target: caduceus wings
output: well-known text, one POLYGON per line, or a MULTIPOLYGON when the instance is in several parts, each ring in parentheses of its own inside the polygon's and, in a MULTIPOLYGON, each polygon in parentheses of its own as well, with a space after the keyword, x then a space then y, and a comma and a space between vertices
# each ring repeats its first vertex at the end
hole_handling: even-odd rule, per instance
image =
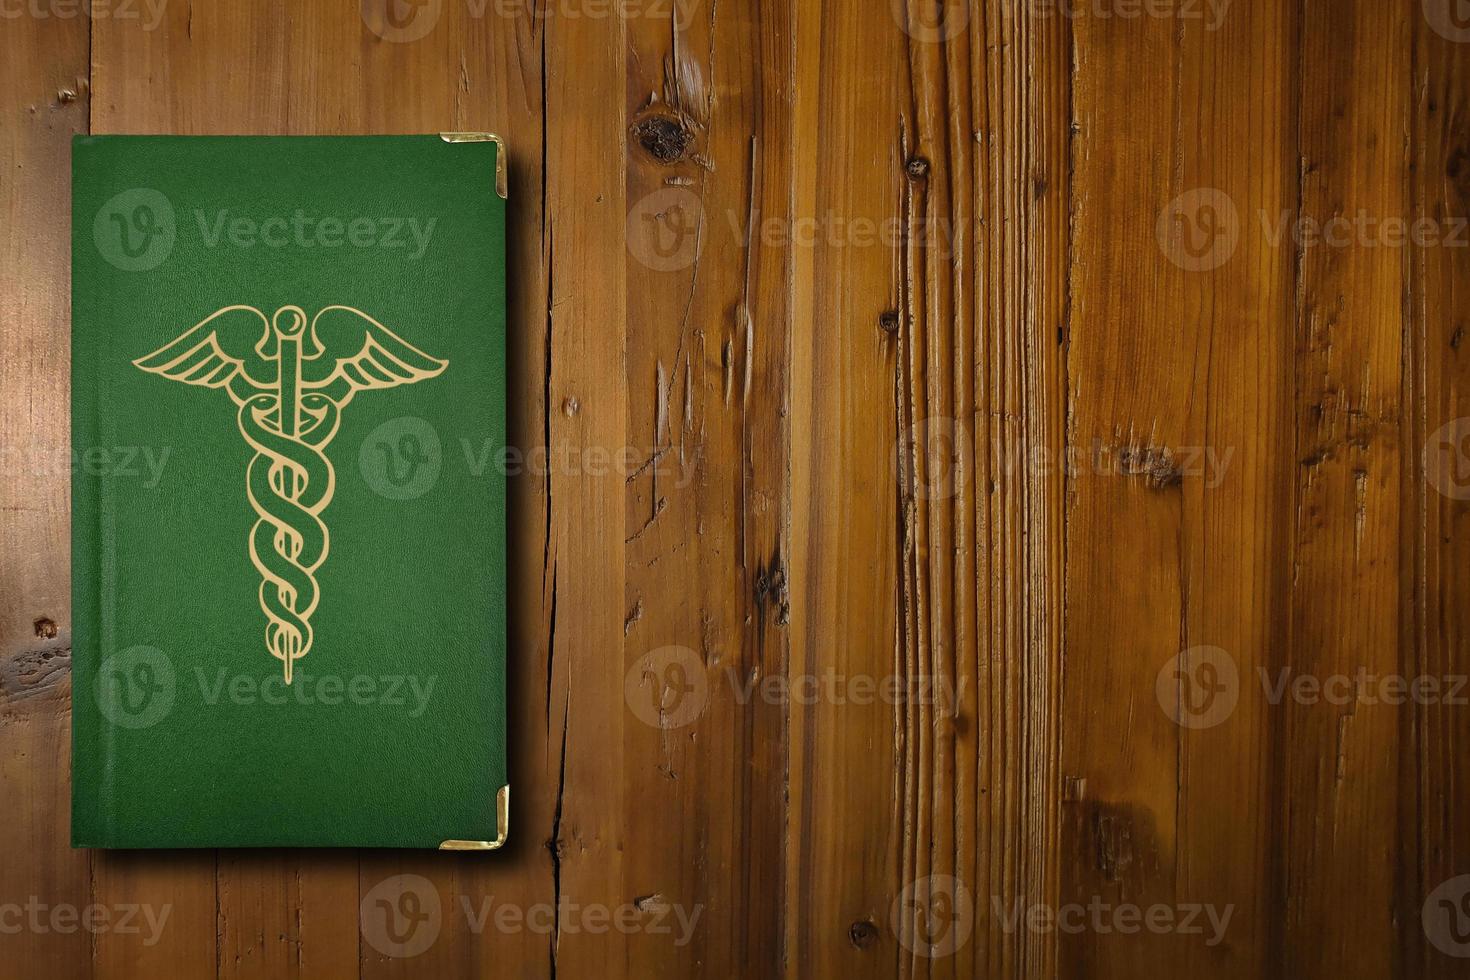
POLYGON ((294 662, 307 654, 314 640, 310 619, 320 599, 315 574, 329 551, 329 532, 321 516, 335 492, 335 472, 324 450, 337 431, 340 413, 357 392, 414 383, 442 374, 449 362, 429 356, 362 311, 346 306, 327 306, 307 325, 300 307, 282 307, 273 320, 251 306, 224 307, 156 351, 132 362, 141 369, 187 384, 226 390, 238 407, 237 420, 242 436, 256 452, 247 469, 247 496, 258 517, 249 537, 249 555, 262 578, 258 599, 267 619, 266 648, 283 666, 285 683, 291 683, 294 662), (275 362, 275 379, 268 381, 253 376, 244 358, 230 355, 220 341, 220 330, 261 332, 254 349, 262 362, 275 362), (349 357, 327 358, 318 330, 335 340, 328 347, 357 350, 349 357))
POLYGON ((361 345, 353 356, 336 359, 332 370, 321 380, 303 382, 307 390, 320 392, 343 408, 358 391, 412 384, 439 375, 448 365, 448 361, 432 357, 402 338, 362 311, 344 306, 327 306, 312 319, 311 335, 315 339, 321 330, 347 333, 349 340, 357 331, 362 333, 361 345))
POLYGON ((262 343, 270 334, 270 322, 264 313, 252 306, 236 305, 222 308, 155 351, 131 362, 137 367, 179 382, 211 388, 225 388, 237 404, 254 393, 268 389, 268 383, 251 378, 242 359, 228 355, 219 343, 219 329, 240 332, 252 328, 262 334, 262 343))

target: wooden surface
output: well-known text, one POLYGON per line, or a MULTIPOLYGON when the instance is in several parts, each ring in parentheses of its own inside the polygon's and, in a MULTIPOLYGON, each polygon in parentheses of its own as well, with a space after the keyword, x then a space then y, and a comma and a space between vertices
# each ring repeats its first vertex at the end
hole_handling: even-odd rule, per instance
POLYGON ((1070 4, 943 0, 647 0, 490 0, 136 3, 85 19, 60 0, 5 5, 0 25, 0 674, 0 978, 513 976, 1456 977, 1466 968, 1423 916, 1470 869, 1470 707, 1455 680, 1470 670, 1470 513, 1441 428, 1470 413, 1470 235, 1470 30, 1439 0, 1336 0, 1070 4), (511 433, 517 446, 633 453, 630 469, 554 466, 512 484, 512 835, 504 853, 102 853, 69 849, 68 143, 74 133, 361 133, 497 130, 510 143, 511 433), (1016 908, 1228 908, 1223 939, 1178 929, 1028 928, 1016 908), (383 882, 419 881, 442 900, 436 941, 408 957, 368 921, 383 882), (1282 677, 1322 681, 1359 672, 1440 680, 1442 697, 1406 702, 1268 695, 1282 677), (690 715, 646 721, 674 662, 701 679, 690 715), (1212 708, 1191 715, 1204 664, 1235 667, 1212 708), (1290 229, 1363 214, 1380 226, 1317 241, 1290 229), (1437 239, 1386 240, 1385 219, 1425 222, 1437 239), (118 923, 133 906, 167 918, 156 933, 118 923), (114 927, 64 927, 90 905, 114 927), (625 924, 597 929, 598 907, 625 924))

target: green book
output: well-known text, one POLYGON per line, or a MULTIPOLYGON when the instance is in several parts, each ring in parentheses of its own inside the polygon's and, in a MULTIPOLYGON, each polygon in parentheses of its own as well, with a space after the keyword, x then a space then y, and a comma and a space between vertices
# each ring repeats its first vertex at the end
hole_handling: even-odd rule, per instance
POLYGON ((73 846, 117 848, 329 846, 492 849, 505 841, 508 819, 505 707, 505 163, 501 141, 487 133, 388 137, 77 137, 73 145, 73 846))

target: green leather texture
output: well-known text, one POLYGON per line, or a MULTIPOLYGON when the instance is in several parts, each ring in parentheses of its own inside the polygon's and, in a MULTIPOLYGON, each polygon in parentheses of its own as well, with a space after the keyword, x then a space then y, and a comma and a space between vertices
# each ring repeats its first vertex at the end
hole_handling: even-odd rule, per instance
POLYGON ((450 839, 496 840, 496 793, 505 784, 505 201, 496 194, 497 142, 448 142, 432 137, 77 137, 73 145, 73 846, 118 848, 355 846, 433 848, 450 839))

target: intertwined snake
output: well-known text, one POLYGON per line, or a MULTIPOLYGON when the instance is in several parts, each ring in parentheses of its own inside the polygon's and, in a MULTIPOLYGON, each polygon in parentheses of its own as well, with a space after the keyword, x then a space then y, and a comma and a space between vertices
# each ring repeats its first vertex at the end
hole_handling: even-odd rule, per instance
POLYGON ((292 683, 294 662, 311 650, 314 634, 310 621, 321 596, 316 574, 328 555, 330 536, 322 515, 335 491, 335 472, 325 450, 337 432, 341 411, 359 391, 410 384, 440 374, 449 364, 425 354, 361 311, 346 306, 328 306, 308 323, 300 307, 282 306, 270 320, 251 306, 231 306, 218 311, 155 352, 133 361, 136 366, 179 382, 226 390, 237 404, 237 427, 255 452, 246 472, 246 495, 258 518, 249 535, 249 557, 261 576, 259 603, 267 618, 265 639, 268 652, 283 665, 285 683, 292 683), (243 358, 229 354, 219 341, 220 330, 232 325, 264 332, 255 348, 261 363, 276 366, 273 380, 254 376, 243 358), (349 357, 327 358, 317 330, 324 317, 349 326, 360 345, 349 357))
POLYGON ((250 532, 249 555, 263 579, 260 586, 260 603, 267 615, 266 645, 274 657, 283 662, 286 684, 292 681, 292 664, 311 649, 313 635, 309 620, 319 601, 319 588, 314 574, 326 558, 329 548, 328 530, 320 515, 331 500, 335 487, 335 472, 324 450, 335 434, 341 416, 336 405, 322 395, 311 394, 302 399, 302 412, 315 420, 294 439, 285 436, 269 422, 273 414, 279 422, 279 401, 268 392, 251 396, 239 407, 238 422, 243 436, 256 452, 247 469, 247 497, 260 518, 250 532))

